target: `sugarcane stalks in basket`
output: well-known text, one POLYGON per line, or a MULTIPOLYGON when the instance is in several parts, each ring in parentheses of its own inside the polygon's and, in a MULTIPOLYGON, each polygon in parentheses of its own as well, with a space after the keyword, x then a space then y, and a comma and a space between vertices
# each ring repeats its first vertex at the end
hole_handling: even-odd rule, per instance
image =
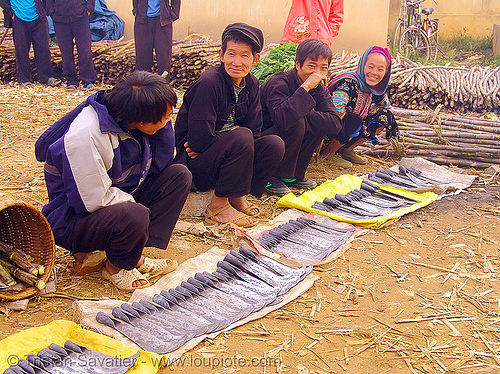
POLYGON ((39 290, 45 289, 46 285, 44 281, 31 274, 26 272, 15 265, 8 262, 4 260, 0 259, 0 266, 4 266, 2 267, 9 272, 12 276, 29 285, 35 286, 39 290))
POLYGON ((16 282, 11 275, 5 268, 4 266, 0 265, 0 281, 6 286, 12 286, 16 284, 16 282))
POLYGON ((21 269, 34 276, 43 275, 45 271, 44 265, 35 264, 32 257, 17 249, 5 243, 0 241, 0 252, 5 256, 13 263, 21 269))

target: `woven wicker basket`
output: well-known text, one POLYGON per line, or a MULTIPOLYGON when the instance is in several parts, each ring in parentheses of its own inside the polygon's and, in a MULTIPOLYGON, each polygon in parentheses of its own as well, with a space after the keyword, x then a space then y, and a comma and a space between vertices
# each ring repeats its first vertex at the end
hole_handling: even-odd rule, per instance
MULTIPOLYGON (((0 240, 32 256, 35 262, 45 266, 45 274, 40 278, 46 283, 53 271, 55 260, 55 246, 53 234, 49 224, 46 219, 39 210, 29 204, 16 202, 5 206, 0 206, 0 240)), ((33 296, 38 291, 33 285, 21 291, 12 291, 0 290, 0 299, 9 300, 18 300, 33 296)))

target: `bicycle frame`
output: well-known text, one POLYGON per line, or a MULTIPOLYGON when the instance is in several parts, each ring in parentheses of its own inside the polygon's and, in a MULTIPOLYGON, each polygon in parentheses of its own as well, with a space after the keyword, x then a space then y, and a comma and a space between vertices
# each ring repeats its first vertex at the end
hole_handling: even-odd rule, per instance
POLYGON ((429 19, 430 13, 422 11, 422 3, 426 0, 401 0, 400 12, 398 21, 394 30, 393 39, 393 49, 405 55, 409 52, 413 58, 424 58, 427 62, 430 56, 433 60, 437 57, 438 47, 439 19, 429 19), (423 14, 427 15, 424 20, 422 16, 423 14))

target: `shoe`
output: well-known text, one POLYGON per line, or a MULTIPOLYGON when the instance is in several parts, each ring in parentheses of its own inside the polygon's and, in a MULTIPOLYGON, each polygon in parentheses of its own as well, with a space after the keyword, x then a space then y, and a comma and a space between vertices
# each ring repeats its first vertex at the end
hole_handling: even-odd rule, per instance
POLYGON ((318 184, 312 180, 304 178, 296 178, 294 179, 282 179, 285 184, 287 187, 296 188, 302 188, 309 189, 313 188, 318 184))
POLYGON ((329 163, 329 164, 333 166, 345 169, 351 168, 353 165, 352 163, 344 159, 337 153, 334 154, 328 157, 329 163))
POLYGON ((87 90, 96 88, 96 87, 93 83, 89 83, 85 85, 82 88, 82 90, 85 90, 83 91, 87 90))
POLYGON ((149 281, 135 268, 131 270, 120 269, 118 273, 114 274, 109 273, 106 267, 104 267, 101 274, 103 278, 109 281, 119 289, 125 291, 132 291, 143 288, 150 287, 149 281), (135 280, 146 280, 147 284, 136 287, 132 286, 135 280))
POLYGON ((70 91, 74 91, 78 89, 79 88, 75 85, 71 84, 72 85, 68 85, 66 88, 66 90, 70 91))
POLYGON ((144 262, 137 270, 143 274, 148 274, 148 278, 150 278, 166 274, 175 270, 178 266, 177 260, 172 260, 167 258, 163 259, 153 259, 145 256, 144 262))
POLYGON ((352 150, 342 148, 337 151, 337 152, 343 159, 349 161, 354 164, 364 164, 368 163, 366 158, 362 156, 357 154, 352 150))
POLYGON ((291 193, 291 191, 283 181, 279 178, 275 177, 271 177, 265 189, 268 194, 282 196, 286 194, 291 193))
POLYGON ((61 80, 57 79, 53 77, 50 77, 44 84, 48 86, 55 87, 55 86, 59 86, 61 84, 61 80))
POLYGON ((26 87, 30 87, 34 85, 31 81, 26 81, 28 82, 24 82, 20 83, 21 86, 26 87))
POLYGON ((226 205, 214 211, 207 207, 205 212, 204 219, 206 223, 211 224, 224 224, 228 223, 233 224, 237 226, 245 228, 250 227, 257 225, 258 221, 253 219, 249 216, 243 213, 238 211, 235 217, 233 217, 230 221, 226 222, 221 222, 215 218, 219 213, 227 209, 232 207, 228 202, 226 205))

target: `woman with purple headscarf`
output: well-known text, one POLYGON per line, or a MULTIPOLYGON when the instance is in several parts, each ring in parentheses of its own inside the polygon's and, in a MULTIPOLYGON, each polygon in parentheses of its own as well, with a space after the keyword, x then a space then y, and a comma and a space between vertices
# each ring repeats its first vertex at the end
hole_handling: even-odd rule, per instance
POLYGON ((380 143, 375 136, 385 128, 387 139, 399 139, 398 127, 393 115, 390 110, 391 105, 386 94, 391 70, 391 57, 389 51, 385 48, 374 46, 365 51, 359 62, 357 71, 340 74, 332 79, 328 84, 333 103, 341 117, 345 128, 353 129, 351 137, 343 143, 336 139, 331 139, 322 153, 333 160, 338 166, 346 168, 352 166, 352 163, 363 164, 367 162, 366 158, 355 153, 354 148, 369 139, 374 145, 380 143))

